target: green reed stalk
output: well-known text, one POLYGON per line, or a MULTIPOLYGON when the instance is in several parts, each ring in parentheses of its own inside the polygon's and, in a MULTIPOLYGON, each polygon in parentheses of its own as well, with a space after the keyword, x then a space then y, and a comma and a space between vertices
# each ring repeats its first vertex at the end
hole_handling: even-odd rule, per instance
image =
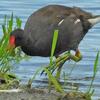
POLYGON ((92 95, 94 93, 94 89, 92 90, 93 83, 95 79, 98 69, 99 57, 99 50, 96 56, 96 60, 95 58, 94 65, 93 74, 92 81, 91 82, 88 90, 87 93, 92 95))

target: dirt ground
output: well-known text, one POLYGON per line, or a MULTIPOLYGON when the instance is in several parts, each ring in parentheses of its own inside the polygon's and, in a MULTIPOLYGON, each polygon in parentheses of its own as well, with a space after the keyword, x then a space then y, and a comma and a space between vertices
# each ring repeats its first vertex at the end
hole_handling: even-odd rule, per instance
POLYGON ((0 100, 90 100, 92 99, 88 98, 87 97, 85 94, 81 93, 70 92, 66 93, 63 95, 60 93, 53 91, 52 91, 49 93, 47 89, 31 89, 29 90, 19 90, 15 91, 17 90, 14 90, 10 91, 12 90, 8 91, 9 90, 5 91, 6 90, 2 91, 1 89, 0 94, 0 100))

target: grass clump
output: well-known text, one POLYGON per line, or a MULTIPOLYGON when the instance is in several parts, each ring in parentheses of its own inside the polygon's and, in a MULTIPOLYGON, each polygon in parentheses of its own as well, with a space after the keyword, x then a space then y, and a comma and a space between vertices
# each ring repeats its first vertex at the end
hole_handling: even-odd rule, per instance
POLYGON ((11 78, 12 80, 12 82, 15 77, 17 79, 14 74, 11 73, 11 69, 13 68, 13 63, 17 63, 18 62, 25 57, 24 53, 22 56, 22 53, 20 49, 20 48, 13 49, 9 50, 8 49, 9 38, 11 31, 15 30, 13 29, 21 28, 22 22, 20 18, 16 17, 16 19, 14 19, 13 12, 9 18, 7 17, 9 16, 5 15, 4 20, 4 22, 2 26, 3 35, 1 39, 0 40, 0 79, 4 79, 6 82, 8 86, 9 81, 8 83, 8 81, 9 79, 11 84, 11 78), (14 22, 15 20, 15 24, 14 22), (10 77, 14 77, 12 78, 10 77), (9 74, 11 75, 8 75, 9 74))
MULTIPOLYGON (((46 68, 43 70, 47 73, 49 81, 49 90, 51 86, 51 84, 53 84, 56 90, 60 92, 61 92, 65 91, 63 90, 61 85, 59 84, 57 79, 53 76, 51 70, 49 70, 46 68)), ((53 59, 54 53, 56 49, 58 37, 59 31, 57 28, 55 31, 54 29, 54 33, 53 38, 51 51, 50 62, 50 67, 54 68, 52 66, 53 62, 53 59)))

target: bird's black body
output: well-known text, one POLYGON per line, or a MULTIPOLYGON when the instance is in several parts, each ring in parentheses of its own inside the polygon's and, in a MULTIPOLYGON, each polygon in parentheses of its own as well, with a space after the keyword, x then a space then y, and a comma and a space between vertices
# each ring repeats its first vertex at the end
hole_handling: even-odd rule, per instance
MULTIPOLYGON (((50 5, 45 7, 44 7, 35 12, 29 17, 27 21, 23 32, 20 32, 19 41, 21 37, 21 36, 23 37, 22 42, 19 43, 18 44, 16 40, 16 44, 20 45, 23 51, 27 54, 31 56, 42 56, 46 57, 50 56, 51 52, 51 48, 53 36, 54 30, 57 29, 59 30, 58 37, 57 45, 56 47, 55 54, 53 55, 57 56, 62 53, 66 51, 72 50, 76 50, 77 49, 80 42, 91 27, 92 26, 88 21, 88 19, 93 17, 92 14, 89 13, 84 11, 79 8, 75 7, 72 8, 58 5, 50 5), (21 34, 22 33, 22 35, 21 34)), ((18 32, 12 32, 13 34, 17 35, 18 32)), ((20 29, 18 30, 20 31, 20 29)))

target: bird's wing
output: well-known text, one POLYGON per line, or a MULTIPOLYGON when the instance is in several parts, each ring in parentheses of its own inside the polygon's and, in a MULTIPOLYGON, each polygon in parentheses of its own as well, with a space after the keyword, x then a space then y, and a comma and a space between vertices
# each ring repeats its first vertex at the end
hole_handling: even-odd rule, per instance
POLYGON ((59 39, 60 37, 59 42, 61 49, 62 52, 66 50, 75 50, 78 46, 81 40, 82 40, 84 36, 83 32, 84 34, 83 30, 83 26, 81 21, 78 17, 77 19, 77 16, 73 14, 71 14, 63 20, 59 26, 59 39))
POLYGON ((39 13, 36 15, 32 14, 34 15, 30 16, 25 26, 25 32, 26 34, 30 34, 32 42, 33 47, 37 48, 37 50, 40 49, 38 50, 42 52, 49 51, 50 53, 51 49, 53 34, 55 29, 59 29, 59 33, 57 45, 57 53, 59 53, 59 52, 71 49, 76 48, 79 42, 80 42, 80 38, 77 38, 82 36, 80 35, 82 31, 82 25, 81 21, 77 18, 77 16, 73 14, 67 15, 65 13, 61 14, 63 13, 57 11, 56 13, 54 12, 52 12, 52 14, 48 16, 48 14, 44 13, 45 14, 39 13), (72 42, 73 41, 75 42, 72 42))
POLYGON ((46 28, 44 32, 44 33, 45 34, 41 33, 40 37, 37 38, 37 42, 35 42, 35 47, 36 47, 38 48, 39 46, 39 50, 40 48, 42 53, 42 51, 44 52, 48 51, 49 53, 47 54, 50 54, 52 42, 54 30, 57 28, 59 31, 58 35, 58 39, 55 53, 56 55, 60 54, 65 51, 68 50, 75 50, 78 46, 79 43, 83 37, 83 31, 82 22, 74 15, 70 15, 70 16, 65 17, 67 18, 62 18, 61 16, 61 20, 58 22, 50 24, 52 25, 47 27, 46 28), (47 30, 48 29, 50 30, 47 30))

